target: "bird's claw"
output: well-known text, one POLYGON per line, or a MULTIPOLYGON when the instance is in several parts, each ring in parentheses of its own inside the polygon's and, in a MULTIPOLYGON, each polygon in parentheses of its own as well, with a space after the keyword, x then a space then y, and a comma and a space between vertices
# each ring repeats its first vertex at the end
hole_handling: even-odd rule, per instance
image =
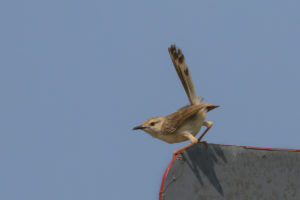
POLYGON ((206 147, 207 149, 208 147, 208 143, 205 141, 199 141, 198 139, 198 143, 203 143, 206 147))

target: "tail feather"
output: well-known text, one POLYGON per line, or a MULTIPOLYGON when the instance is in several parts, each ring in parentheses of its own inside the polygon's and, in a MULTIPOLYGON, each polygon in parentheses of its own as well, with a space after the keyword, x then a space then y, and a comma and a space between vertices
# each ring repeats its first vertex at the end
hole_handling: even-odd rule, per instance
POLYGON ((198 98, 196 95, 193 83, 187 64, 186 64, 184 56, 181 50, 176 48, 176 46, 175 45, 171 45, 169 49, 169 53, 174 66, 179 77, 187 95, 191 104, 193 105, 200 104, 202 101, 202 97, 198 98))
POLYGON ((216 108, 221 107, 219 105, 207 104, 207 108, 206 106, 207 110, 207 112, 208 112, 216 108))

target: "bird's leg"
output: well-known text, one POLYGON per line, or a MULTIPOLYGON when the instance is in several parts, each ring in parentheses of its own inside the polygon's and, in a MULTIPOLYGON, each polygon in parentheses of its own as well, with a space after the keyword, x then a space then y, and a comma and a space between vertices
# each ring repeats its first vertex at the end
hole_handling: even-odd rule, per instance
POLYGON ((208 148, 208 145, 206 141, 201 141, 202 139, 208 131, 209 131, 213 124, 214 123, 210 121, 207 121, 203 122, 203 126, 205 126, 206 128, 206 129, 198 139, 198 140, 191 134, 189 132, 185 132, 184 135, 184 136, 188 138, 192 143, 181 148, 173 152, 173 154, 174 156, 178 154, 183 152, 184 150, 197 143, 204 143, 208 148))
POLYGON ((205 121, 204 123, 203 121, 203 126, 204 126, 208 127, 206 129, 198 139, 198 141, 199 143, 205 143, 207 147, 207 142, 206 141, 202 141, 202 142, 201 141, 204 136, 212 126, 213 124, 213 122, 209 121, 205 121))
POLYGON ((198 143, 198 139, 194 137, 191 133, 187 132, 184 132, 183 135, 184 137, 188 138, 191 142, 192 143, 181 148, 176 150, 173 152, 173 156, 175 156, 180 153, 181 153, 186 149, 195 144, 198 143))

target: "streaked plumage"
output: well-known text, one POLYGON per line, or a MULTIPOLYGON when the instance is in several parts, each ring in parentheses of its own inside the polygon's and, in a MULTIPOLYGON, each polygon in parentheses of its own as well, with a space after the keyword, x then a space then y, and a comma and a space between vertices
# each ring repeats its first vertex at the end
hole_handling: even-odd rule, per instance
MULTIPOLYGON (((152 136, 159 139, 169 143, 173 143, 182 142, 187 140, 191 140, 192 144, 198 143, 206 133, 212 126, 212 122, 204 122, 207 112, 215 108, 220 107, 212 104, 202 104, 202 97, 197 97, 195 91, 191 76, 183 55, 180 49, 177 49, 175 45, 171 45, 168 50, 176 71, 179 77, 190 102, 190 104, 166 116, 160 117, 153 117, 143 122, 142 125, 135 127, 134 130, 141 129, 148 133, 152 136), (205 125, 207 128, 201 136, 198 141, 194 136, 200 131, 202 125, 205 125)), ((177 152, 184 150, 184 147, 177 152)))

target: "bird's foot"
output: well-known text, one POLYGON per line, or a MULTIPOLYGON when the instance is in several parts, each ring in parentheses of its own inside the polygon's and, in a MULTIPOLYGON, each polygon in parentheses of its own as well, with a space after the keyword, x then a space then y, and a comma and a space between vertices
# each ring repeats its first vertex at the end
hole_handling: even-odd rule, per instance
POLYGON ((206 147, 207 149, 208 147, 208 143, 205 141, 199 141, 198 139, 198 143, 203 143, 206 147))
POLYGON ((190 144, 178 149, 173 152, 173 156, 177 156, 178 154, 182 154, 184 150, 185 150, 191 146, 195 144, 192 144, 194 143, 190 144))

